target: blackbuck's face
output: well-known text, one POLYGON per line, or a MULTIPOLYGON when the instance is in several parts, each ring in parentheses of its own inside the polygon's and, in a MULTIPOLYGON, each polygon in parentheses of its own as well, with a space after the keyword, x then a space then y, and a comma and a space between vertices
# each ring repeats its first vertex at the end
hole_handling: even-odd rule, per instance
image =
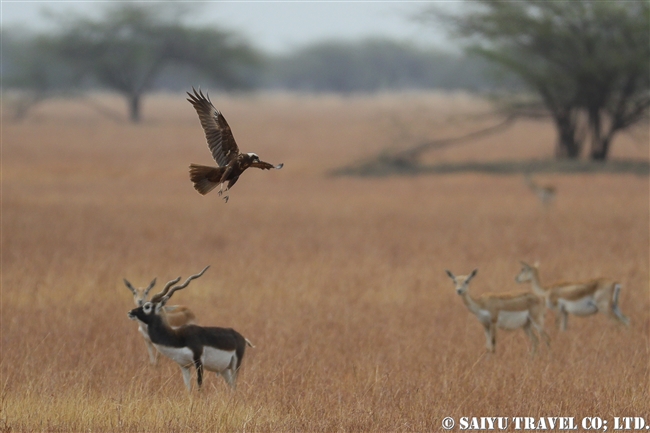
POLYGON ((460 275, 461 276, 456 276, 451 272, 447 270, 446 272, 451 279, 454 283, 456 291, 458 295, 462 295, 466 293, 468 289, 469 284, 471 280, 477 273, 477 269, 474 269, 471 274, 466 276, 460 275))
POLYGON ((136 288, 136 291, 133 296, 135 305, 140 306, 144 305, 144 304, 147 300, 147 294, 144 289, 140 288, 136 288))
POLYGON ((523 283, 527 282, 532 281, 533 275, 533 271, 531 267, 525 263, 522 262, 522 268, 515 278, 516 283, 523 283))
POLYGON ((142 306, 147 300, 148 295, 150 291, 154 286, 157 280, 154 278, 147 288, 137 288, 132 285, 128 280, 124 279, 124 283, 128 289, 132 292, 135 305, 138 306, 142 306))
POLYGON ((149 324, 152 316, 158 314, 163 305, 160 303, 145 302, 142 306, 133 309, 128 313, 128 317, 132 320, 138 320, 146 324, 149 324))
MULTIPOLYGON (((132 320, 138 320, 145 324, 150 325, 153 316, 162 314, 162 308, 163 308, 173 294, 173 293, 186 287, 193 280, 200 277, 210 266, 206 266, 200 273, 190 276, 182 285, 174 286, 181 278, 180 276, 175 279, 168 282, 160 293, 153 296, 150 301, 146 301, 139 306, 128 313, 128 317, 132 320)), ((135 295, 136 291, 127 280, 124 280, 125 284, 135 295)), ((155 279, 154 279, 144 294, 147 295, 149 290, 152 288, 155 283, 155 279)))

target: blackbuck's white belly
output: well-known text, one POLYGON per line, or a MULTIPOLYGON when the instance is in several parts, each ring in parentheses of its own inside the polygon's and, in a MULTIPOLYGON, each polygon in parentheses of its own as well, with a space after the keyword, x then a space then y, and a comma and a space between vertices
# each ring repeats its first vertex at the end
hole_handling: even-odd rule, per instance
POLYGON ((504 329, 516 329, 520 328, 526 324, 529 319, 529 315, 528 311, 500 311, 498 315, 497 326, 504 329))
POLYGON ((162 354, 182 366, 189 366, 193 365, 193 353, 189 348, 185 347, 180 348, 154 344, 157 350, 162 354))
MULTIPOLYGON (((231 366, 235 367, 237 363, 237 359, 235 351, 228 351, 205 347, 201 357, 201 361, 205 370, 216 372, 222 372, 231 366)), ((165 356, 182 366, 193 366, 193 353, 188 347, 178 348, 155 344, 156 349, 165 356)))
POLYGON ((235 369, 237 362, 236 351, 227 351, 209 347, 205 347, 201 359, 205 369, 214 372, 222 372, 232 365, 235 369))
POLYGON ((578 300, 572 301, 563 299, 559 299, 558 302, 559 307, 571 314, 579 316, 585 316, 589 315, 594 314, 598 311, 597 305, 593 297, 589 296, 578 300))

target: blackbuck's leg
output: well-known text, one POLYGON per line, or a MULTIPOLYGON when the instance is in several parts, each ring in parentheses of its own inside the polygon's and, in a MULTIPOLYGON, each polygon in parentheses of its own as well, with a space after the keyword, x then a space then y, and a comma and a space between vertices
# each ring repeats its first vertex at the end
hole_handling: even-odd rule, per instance
POLYGON ((153 344, 149 343, 148 347, 151 365, 156 366, 157 366, 158 362, 158 355, 159 355, 157 351, 153 346, 153 344))
POLYGON ((547 347, 550 347, 550 339, 549 335, 545 331, 544 326, 546 310, 546 305, 539 305, 539 307, 531 310, 531 314, 532 314, 530 318, 532 326, 543 339, 547 347))
POLYGON ((624 315, 623 314, 619 307, 619 298, 621 287, 619 284, 615 284, 613 292, 611 306, 607 309, 609 316, 619 321, 625 325, 625 326, 629 326, 629 318, 624 315))
POLYGON ((568 327, 568 313, 563 306, 559 306, 557 311, 557 315, 556 320, 558 324, 561 331, 566 331, 568 327))
POLYGON ((490 330, 491 334, 491 352, 494 353, 496 349, 496 328, 497 328, 495 323, 492 323, 491 326, 490 330))
POLYGON ((534 321, 531 321, 533 327, 540 335, 545 343, 547 347, 550 347, 550 338, 548 334, 545 331, 542 325, 533 320, 534 321))
POLYGON ((222 377, 224 378, 230 387, 234 390, 236 389, 237 369, 237 360, 235 356, 233 356, 229 365, 225 370, 221 372, 222 377))
POLYGON ((629 326, 629 318, 624 315, 623 314, 619 308, 618 304, 613 304, 610 311, 610 316, 624 324, 625 326, 629 326))
POLYGON ((231 369, 232 385, 231 385, 233 390, 236 390, 238 373, 238 369, 235 364, 234 366, 233 364, 233 368, 231 369))
POLYGON ((200 357, 198 357, 194 359, 194 363, 197 374, 197 379, 198 389, 201 390, 202 385, 203 369, 203 365, 200 359, 200 357))
POLYGON ((183 379, 188 392, 191 392, 191 371, 189 366, 180 366, 183 375, 183 379))
POLYGON ((230 368, 228 368, 217 374, 221 375, 227 383, 231 388, 234 388, 232 381, 232 372, 230 368))
POLYGON ((535 356, 537 349, 538 343, 539 341, 533 330, 531 325, 532 321, 529 319, 523 327, 524 330, 528 337, 531 341, 532 345, 532 356, 535 356))
POLYGON ((487 351, 491 351, 491 346, 492 338, 490 333, 490 329, 489 325, 484 325, 484 331, 486 339, 486 349, 487 351))
POLYGON ((157 365, 158 357, 158 352, 155 348, 152 342, 147 339, 144 339, 145 343, 147 347, 148 352, 151 366, 152 365, 157 365))
POLYGON ((486 348, 489 352, 493 353, 495 352, 496 338, 496 328, 494 324, 490 322, 486 325, 484 325, 484 329, 486 337, 486 348))
POLYGON ((155 348, 149 337, 146 326, 141 323, 140 322, 138 330, 143 338, 148 352, 151 365, 157 365, 158 352, 155 348))

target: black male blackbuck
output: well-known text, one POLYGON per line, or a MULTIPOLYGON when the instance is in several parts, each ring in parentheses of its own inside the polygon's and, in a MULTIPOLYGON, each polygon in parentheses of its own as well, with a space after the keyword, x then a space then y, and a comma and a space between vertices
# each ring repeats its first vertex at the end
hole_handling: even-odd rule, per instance
POLYGON ((251 343, 234 329, 214 327, 203 327, 196 325, 189 325, 174 329, 165 320, 163 312, 164 306, 175 292, 188 286, 191 280, 198 278, 207 270, 209 266, 199 273, 191 276, 182 285, 170 287, 181 279, 180 277, 167 284, 168 290, 155 295, 152 299, 141 306, 130 311, 127 315, 133 320, 137 320, 147 325, 150 339, 157 350, 165 356, 173 360, 180 366, 186 388, 191 392, 191 367, 194 366, 197 372, 197 385, 201 388, 203 377, 203 370, 213 371, 223 376, 227 383, 234 389, 236 385, 237 374, 244 356, 246 346, 253 347, 251 343))
MULTIPOLYGON (((181 305, 169 305, 164 307, 161 312, 164 319, 172 328, 178 328, 190 324, 195 324, 196 316, 188 307, 181 305)), ((154 278, 147 288, 134 287, 128 280, 124 279, 124 283, 128 289, 132 292, 136 307, 140 307, 147 301, 149 293, 156 283, 156 278, 154 278)), ((138 322, 139 329, 138 329, 144 340, 148 351, 151 365, 156 365, 158 358, 158 352, 151 341, 148 332, 147 325, 142 322, 138 322)), ((179 281, 179 279, 170 281, 163 289, 161 293, 166 293, 172 285, 179 281)))
POLYGON ((457 294, 461 296, 466 306, 478 319, 484 328, 486 339, 486 347, 489 352, 494 352, 496 344, 496 327, 511 330, 522 328, 531 341, 532 345, 532 355, 536 353, 538 341, 535 331, 540 334, 548 347, 550 339, 544 329, 544 318, 545 308, 541 298, 532 293, 485 294, 477 298, 470 295, 469 290, 469 282, 478 274, 475 268, 468 276, 456 276, 447 269, 446 273, 454 283, 457 294))
POLYGON ((581 282, 559 282, 546 286, 542 286, 537 265, 532 266, 522 261, 522 268, 515 278, 517 283, 523 283, 530 282, 533 292, 544 299, 547 308, 555 312, 557 326, 563 331, 567 330, 568 315, 572 314, 576 316, 587 316, 602 312, 627 326, 629 325, 629 320, 621 311, 619 307, 620 284, 610 278, 598 278, 581 282))

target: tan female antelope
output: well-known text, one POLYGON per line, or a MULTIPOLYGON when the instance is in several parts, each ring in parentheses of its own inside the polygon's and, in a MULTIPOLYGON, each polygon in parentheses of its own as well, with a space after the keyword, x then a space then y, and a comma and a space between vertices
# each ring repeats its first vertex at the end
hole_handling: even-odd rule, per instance
MULTIPOLYGON (((165 306, 162 311, 163 319, 173 328, 178 328, 186 325, 195 323, 195 315, 188 307, 180 305, 174 305, 172 306, 165 306)), ((138 307, 143 305, 147 300, 148 295, 151 289, 155 286, 156 278, 154 278, 147 288, 135 288, 128 280, 124 279, 124 283, 128 289, 132 292, 135 304, 138 307)), ((147 325, 139 320, 139 331, 145 342, 149 355, 150 363, 156 366, 158 358, 158 353, 155 349, 148 334, 147 325)), ((180 278, 170 281, 161 292, 165 294, 173 284, 177 283, 180 278)))
POLYGON ((619 321, 627 326, 629 325, 629 319, 623 315, 618 305, 621 285, 613 280, 602 278, 595 279, 584 282, 566 282, 556 283, 549 286, 542 286, 537 266, 532 266, 522 261, 522 268, 515 279, 517 283, 530 282, 534 293, 544 298, 547 308, 556 312, 556 322, 562 331, 567 330, 568 314, 579 316, 586 316, 601 312, 607 313, 610 317, 619 321))
POLYGON ((532 355, 536 353, 538 342, 535 330, 541 335, 548 346, 549 338, 543 328, 545 311, 542 299, 531 293, 485 294, 477 298, 472 297, 469 292, 469 283, 477 273, 476 268, 467 276, 455 276, 450 270, 445 271, 455 284, 456 291, 462 298, 466 306, 478 319, 484 328, 486 339, 486 349, 494 353, 496 344, 496 327, 511 330, 522 328, 531 341, 532 345, 532 355))
POLYGON ((539 199, 542 204, 546 206, 550 205, 555 198, 556 194, 556 188, 552 185, 539 185, 527 174, 525 177, 525 181, 527 185, 530 189, 539 199))
MULTIPOLYGON (((221 374, 229 385, 234 389, 236 385, 237 374, 244 356, 246 345, 253 347, 251 343, 235 330, 229 328, 205 327, 194 325, 189 325, 176 329, 172 328, 165 320, 162 312, 166 303, 176 291, 187 287, 191 280, 198 278, 206 271, 207 267, 198 274, 190 276, 183 284, 157 294, 152 299, 141 306, 132 310, 128 314, 131 319, 136 319, 148 326, 149 337, 157 350, 180 365, 182 371, 184 382, 188 390, 191 391, 191 366, 196 367, 198 388, 201 388, 204 369, 221 374)), ((180 278, 171 282, 166 287, 179 282, 180 278)))

